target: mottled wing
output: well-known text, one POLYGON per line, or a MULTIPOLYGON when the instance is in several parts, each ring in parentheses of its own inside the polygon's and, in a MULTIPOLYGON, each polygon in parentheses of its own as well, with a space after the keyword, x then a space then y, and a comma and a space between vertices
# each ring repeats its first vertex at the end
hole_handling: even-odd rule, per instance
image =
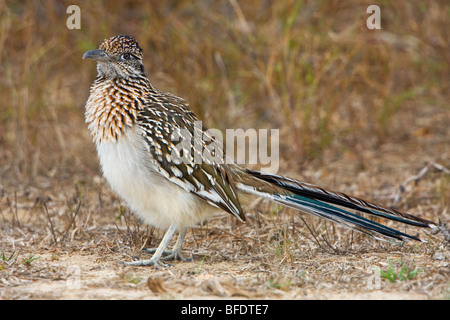
POLYGON ((208 136, 210 140, 202 138, 207 134, 205 129, 193 112, 189 111, 184 101, 180 98, 165 93, 158 96, 149 97, 145 108, 138 113, 138 123, 142 130, 152 157, 148 161, 153 161, 155 166, 162 175, 175 184, 189 192, 192 192, 212 205, 222 209, 234 215, 240 219, 245 220, 237 195, 235 186, 229 175, 227 165, 224 161, 214 161, 208 157, 203 156, 210 142, 214 137, 208 136))

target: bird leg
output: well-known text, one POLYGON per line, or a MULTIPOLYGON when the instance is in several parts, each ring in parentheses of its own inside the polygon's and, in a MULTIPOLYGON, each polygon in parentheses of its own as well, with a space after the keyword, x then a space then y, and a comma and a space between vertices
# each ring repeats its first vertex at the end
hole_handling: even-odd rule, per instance
POLYGON ((161 241, 159 246, 155 250, 153 256, 148 260, 142 260, 127 262, 123 262, 124 265, 129 266, 154 266, 159 269, 162 268, 166 268, 169 266, 161 262, 161 257, 170 241, 177 227, 174 223, 169 228, 161 241))
MULTIPOLYGON (((160 259, 165 261, 172 260, 188 261, 192 261, 192 258, 187 258, 183 256, 181 252, 182 246, 187 230, 188 229, 183 229, 179 234, 179 235, 175 244, 172 250, 170 251, 163 251, 162 255, 166 255, 160 258, 160 259)), ((157 248, 146 248, 142 249, 144 250, 148 253, 154 253, 159 249, 157 248)))

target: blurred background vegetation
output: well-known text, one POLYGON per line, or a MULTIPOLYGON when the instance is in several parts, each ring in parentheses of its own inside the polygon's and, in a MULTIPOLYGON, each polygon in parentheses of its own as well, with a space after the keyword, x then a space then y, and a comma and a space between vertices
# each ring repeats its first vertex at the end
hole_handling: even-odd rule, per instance
POLYGON ((264 0, 92 1, 0 1, 0 183, 2 187, 31 184, 41 188, 51 187, 61 181, 93 177, 99 173, 97 158, 84 121, 84 105, 96 72, 94 62, 81 60, 83 52, 97 47, 106 38, 120 33, 134 36, 144 50, 146 73, 156 87, 183 96, 208 127, 218 128, 280 128, 281 171, 297 177, 307 168, 324 170, 340 159, 350 162, 355 170, 366 170, 381 160, 385 151, 397 152, 397 161, 415 166, 407 172, 412 175, 429 159, 449 165, 450 125, 449 107, 450 59, 449 1, 270 1, 264 0), (81 10, 81 30, 69 30, 66 26, 67 6, 77 4, 81 10), (366 29, 367 7, 376 3, 381 9, 381 30, 366 29))

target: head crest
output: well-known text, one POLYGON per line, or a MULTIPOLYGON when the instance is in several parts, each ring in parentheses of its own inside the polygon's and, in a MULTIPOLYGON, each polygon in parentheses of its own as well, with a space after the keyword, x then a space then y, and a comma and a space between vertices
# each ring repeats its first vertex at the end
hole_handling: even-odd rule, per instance
POLYGON ((102 44, 100 45, 99 49, 103 50, 110 54, 120 54, 126 52, 131 53, 137 57, 142 59, 143 55, 143 51, 140 47, 136 40, 132 37, 125 35, 118 35, 104 40, 102 44))

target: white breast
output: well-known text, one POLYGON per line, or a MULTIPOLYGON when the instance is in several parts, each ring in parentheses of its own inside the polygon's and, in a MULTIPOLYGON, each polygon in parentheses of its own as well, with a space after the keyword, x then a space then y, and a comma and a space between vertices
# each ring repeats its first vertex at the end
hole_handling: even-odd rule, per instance
POLYGON ((212 214, 211 208, 202 200, 192 193, 186 191, 163 177, 152 162, 151 154, 147 149, 139 128, 135 126, 130 129, 126 129, 117 141, 102 141, 97 144, 97 149, 103 173, 113 189, 125 200, 131 209, 135 213, 148 224, 165 229, 174 223, 181 228, 194 226, 212 214))

